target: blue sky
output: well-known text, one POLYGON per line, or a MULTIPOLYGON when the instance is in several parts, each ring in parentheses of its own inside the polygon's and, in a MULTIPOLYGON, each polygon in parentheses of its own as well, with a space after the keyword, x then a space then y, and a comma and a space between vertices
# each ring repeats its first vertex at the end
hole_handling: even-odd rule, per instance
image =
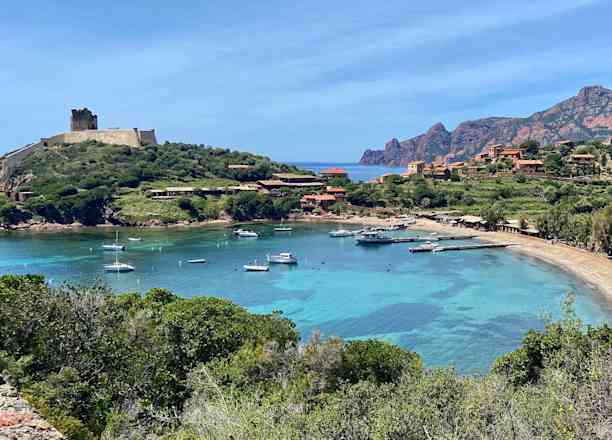
POLYGON ((69 108, 87 106, 98 114, 101 127, 155 127, 160 140, 180 141, 243 149, 287 161, 357 161, 365 148, 381 147, 390 137, 409 138, 441 120, 450 130, 462 121, 487 116, 526 116, 575 94, 582 86, 596 84, 612 87, 612 24, 612 2, 606 0, 424 1, 389 0, 382 2, 351 0, 293 2, 287 1, 192 1, 144 0, 120 1, 30 0, 3 4, 0 15, 0 153, 67 129, 69 108))

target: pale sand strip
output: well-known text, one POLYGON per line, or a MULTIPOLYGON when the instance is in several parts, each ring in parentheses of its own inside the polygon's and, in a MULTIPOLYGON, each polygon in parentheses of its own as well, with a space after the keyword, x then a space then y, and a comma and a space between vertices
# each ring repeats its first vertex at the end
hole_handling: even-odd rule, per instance
MULTIPOLYGON (((513 233, 483 231, 441 224, 431 220, 419 219, 415 225, 411 225, 409 229, 458 235, 463 234, 469 235, 476 234, 479 239, 494 243, 505 243, 510 242, 518 244, 507 248, 512 250, 541 260, 558 267, 581 279, 588 285, 602 294, 608 303, 612 305, 612 261, 603 256, 562 244, 553 244, 541 239, 513 233)), ((348 218, 320 217, 311 216, 299 220, 304 221, 342 223, 360 225, 375 225, 380 226, 389 225, 402 221, 397 219, 381 219, 373 217, 352 217, 348 218)))

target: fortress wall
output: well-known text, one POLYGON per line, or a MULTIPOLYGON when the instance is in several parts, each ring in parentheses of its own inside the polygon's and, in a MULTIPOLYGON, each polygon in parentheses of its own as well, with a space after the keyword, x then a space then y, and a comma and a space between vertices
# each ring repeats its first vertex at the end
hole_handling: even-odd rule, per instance
POLYGON ((157 145, 157 142, 154 129, 150 129, 146 130, 140 130, 139 133, 140 141, 141 145, 157 145))
POLYGON ((10 177, 19 166, 25 157, 44 146, 43 142, 38 142, 27 146, 9 153, 0 158, 0 190, 5 191, 9 190, 8 186, 10 177))
POLYGON ((109 130, 86 130, 64 133, 53 138, 53 141, 49 140, 49 145, 54 145, 64 143, 78 143, 90 140, 93 140, 109 144, 126 145, 134 147, 140 147, 140 141, 139 134, 137 129, 111 129, 109 130))

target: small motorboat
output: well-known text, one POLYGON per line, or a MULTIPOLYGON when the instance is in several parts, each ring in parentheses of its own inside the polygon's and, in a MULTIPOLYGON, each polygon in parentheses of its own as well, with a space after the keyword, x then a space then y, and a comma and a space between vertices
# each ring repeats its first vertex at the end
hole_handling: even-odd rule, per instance
POLYGON ((238 229, 233 230, 233 234, 237 236, 242 232, 244 232, 244 230, 240 228, 238 229))
POLYGON ((282 220, 281 219, 281 224, 274 227, 274 231, 277 232, 291 232, 293 229, 291 227, 284 225, 284 221, 282 220))
POLYGON ((339 230, 330 231, 329 234, 330 237, 336 237, 334 238, 341 237, 350 237, 355 235, 354 231, 350 231, 345 229, 337 229, 339 230))
POLYGON ((188 263, 193 264, 203 264, 207 263, 207 260, 202 258, 203 259, 195 259, 187 260, 188 263))
POLYGON ((267 265, 259 265, 256 259, 252 264, 245 265, 243 266, 246 272, 265 272, 269 271, 269 266, 267 265))
POLYGON ((297 258, 290 253, 286 252, 282 252, 277 255, 268 255, 267 258, 268 263, 283 264, 296 264, 298 263, 297 258))
POLYGON ((125 246, 118 243, 118 230, 116 233, 115 243, 111 244, 104 244, 102 245, 102 249, 106 251, 125 251, 125 246))
POLYGON ((142 237, 130 237, 129 236, 128 241, 134 242, 138 242, 142 241, 142 237))
POLYGON ((415 247, 409 248, 410 253, 429 252, 438 252, 439 245, 438 247, 438 245, 431 242, 427 242, 425 243, 415 247))
POLYGON ((259 236, 256 232, 249 230, 240 230, 237 235, 242 238, 258 238, 259 236))

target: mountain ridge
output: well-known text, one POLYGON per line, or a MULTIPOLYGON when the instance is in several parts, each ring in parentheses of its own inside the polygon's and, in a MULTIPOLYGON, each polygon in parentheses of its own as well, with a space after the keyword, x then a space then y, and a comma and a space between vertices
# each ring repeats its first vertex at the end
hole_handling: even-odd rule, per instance
POLYGON ((538 141, 542 144, 551 143, 565 139, 577 141, 600 136, 612 136, 612 90, 599 85, 585 86, 574 96, 564 100, 543 111, 536 112, 527 117, 489 117, 461 122, 453 131, 448 131, 442 122, 438 122, 430 127, 426 132, 402 141, 393 138, 387 142, 382 150, 369 149, 364 152, 359 163, 369 165, 404 166, 411 161, 418 160, 431 161, 435 159, 458 160, 466 159, 479 153, 487 145, 498 143, 505 144, 518 144, 529 139, 538 141))

